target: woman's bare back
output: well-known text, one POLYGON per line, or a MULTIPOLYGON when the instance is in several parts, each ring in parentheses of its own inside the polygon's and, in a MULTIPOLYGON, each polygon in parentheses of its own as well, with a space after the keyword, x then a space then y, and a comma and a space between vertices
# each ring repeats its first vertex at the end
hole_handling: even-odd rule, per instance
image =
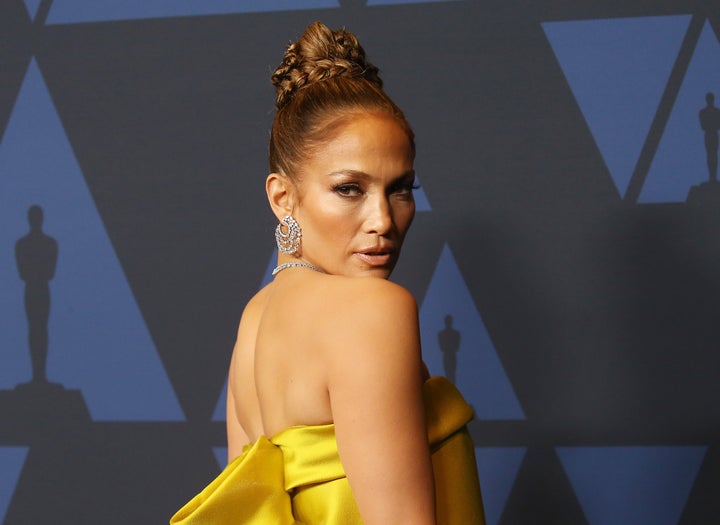
POLYGON ((316 280, 328 277, 319 275, 303 275, 299 280, 297 275, 289 275, 271 283, 260 291, 248 304, 243 314, 230 368, 229 393, 233 405, 228 407, 228 416, 232 415, 237 421, 248 442, 252 442, 262 435, 270 437, 291 426, 321 424, 333 422, 325 372, 317 345, 317 336, 322 329, 322 304, 316 280))
POLYGON ((248 303, 241 322, 231 367, 228 401, 228 423, 229 457, 239 455, 243 446, 263 435, 270 437, 291 426, 333 423, 341 461, 363 517, 369 523, 386 523, 398 516, 432 516, 432 479, 422 403, 423 376, 415 301, 406 290, 383 279, 324 275, 304 268, 281 274, 248 303), (390 500, 381 494, 396 494, 390 500))

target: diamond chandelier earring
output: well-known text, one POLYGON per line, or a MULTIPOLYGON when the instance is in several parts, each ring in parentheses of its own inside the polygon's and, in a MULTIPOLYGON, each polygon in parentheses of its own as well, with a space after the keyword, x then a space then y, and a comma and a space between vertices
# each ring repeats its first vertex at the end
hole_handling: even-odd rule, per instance
POLYGON ((302 232, 299 225, 291 215, 287 215, 281 219, 275 230, 275 237, 278 248, 282 253, 291 255, 296 253, 299 249, 302 232), (285 226, 287 231, 283 232, 282 226, 285 226))

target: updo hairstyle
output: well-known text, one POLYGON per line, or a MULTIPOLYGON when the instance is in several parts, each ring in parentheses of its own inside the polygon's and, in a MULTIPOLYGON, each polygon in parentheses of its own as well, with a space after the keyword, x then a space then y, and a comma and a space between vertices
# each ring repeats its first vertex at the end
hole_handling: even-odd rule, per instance
POLYGON ((382 81, 378 74, 378 68, 366 60, 365 52, 355 36, 343 29, 331 30, 320 22, 315 22, 308 27, 298 41, 289 46, 280 65, 270 79, 277 90, 276 111, 269 146, 269 160, 270 170, 295 178, 300 163, 332 137, 335 132, 350 118, 359 114, 383 114, 395 118, 407 135, 414 152, 414 134, 403 113, 382 89, 382 81))

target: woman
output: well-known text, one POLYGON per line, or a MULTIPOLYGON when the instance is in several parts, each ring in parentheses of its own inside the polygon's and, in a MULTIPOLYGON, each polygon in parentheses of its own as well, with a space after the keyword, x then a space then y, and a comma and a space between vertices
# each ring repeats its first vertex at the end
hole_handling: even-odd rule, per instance
POLYGON ((279 253, 273 281, 251 300, 243 313, 230 366, 227 411, 229 464, 224 473, 173 517, 172 524, 223 523, 391 524, 484 523, 472 447, 465 425, 472 413, 452 385, 438 378, 428 381, 421 357, 416 303, 407 290, 386 280, 396 263, 405 235, 414 217, 414 135, 402 112, 383 91, 377 68, 366 61, 364 51, 352 34, 315 23, 290 47, 272 79, 277 89, 277 110, 270 141, 270 174, 265 182, 268 199, 279 224, 276 231, 279 253))

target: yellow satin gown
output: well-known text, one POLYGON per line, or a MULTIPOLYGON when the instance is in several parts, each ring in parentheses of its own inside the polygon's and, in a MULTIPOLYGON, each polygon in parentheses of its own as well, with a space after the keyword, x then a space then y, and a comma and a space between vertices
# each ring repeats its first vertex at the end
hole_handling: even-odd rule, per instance
MULTIPOLYGON (((363 525, 338 454, 333 424, 290 427, 269 439, 262 437, 244 449, 241 455, 228 464, 221 474, 171 518, 170 525, 363 525)), ((435 485, 437 525, 484 525, 485 521, 474 454, 474 447, 466 426, 472 417, 472 410, 452 383, 441 377, 432 377, 424 383, 423 390, 435 485)))

